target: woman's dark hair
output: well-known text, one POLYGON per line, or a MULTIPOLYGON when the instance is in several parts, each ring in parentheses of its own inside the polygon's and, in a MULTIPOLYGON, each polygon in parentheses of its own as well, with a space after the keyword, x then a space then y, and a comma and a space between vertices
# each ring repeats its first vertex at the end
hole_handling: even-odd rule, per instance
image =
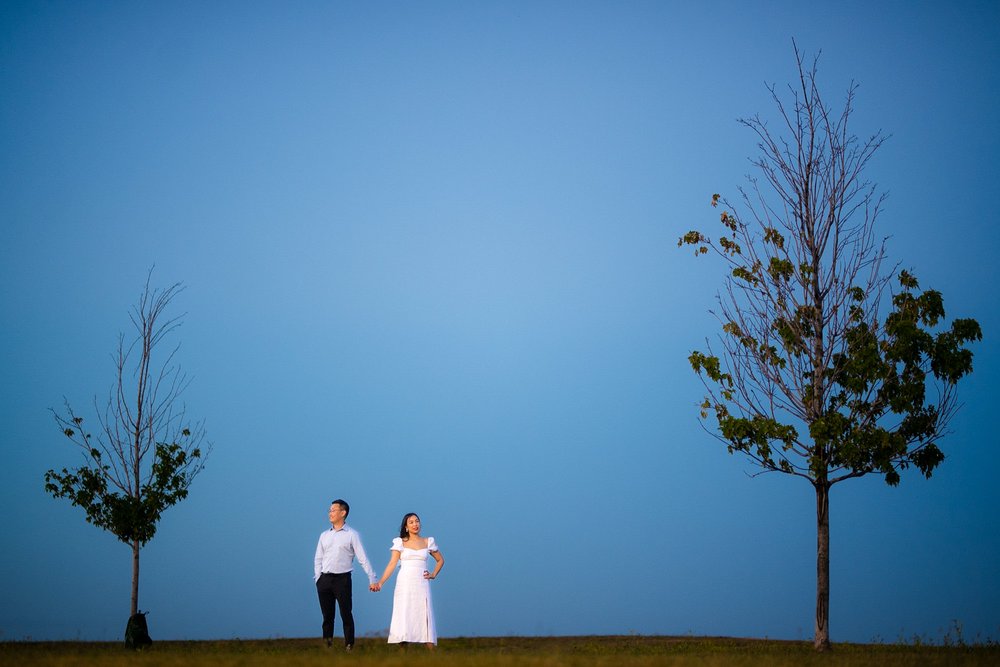
POLYGON ((409 518, 416 516, 419 520, 419 516, 415 513, 410 512, 412 513, 408 513, 403 517, 400 528, 400 538, 404 540, 408 539, 409 535, 409 532, 406 527, 407 522, 409 518))

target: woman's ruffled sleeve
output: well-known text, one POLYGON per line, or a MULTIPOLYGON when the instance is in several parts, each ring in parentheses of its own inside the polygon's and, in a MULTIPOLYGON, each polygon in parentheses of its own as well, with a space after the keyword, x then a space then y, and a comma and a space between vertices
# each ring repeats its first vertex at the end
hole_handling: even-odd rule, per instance
POLYGON ((439 549, 434 538, 432 537, 428 537, 427 548, 429 552, 434 551, 438 551, 439 549))
POLYGON ((403 549, 402 539, 398 537, 393 538, 391 547, 389 548, 392 550, 401 552, 403 549))

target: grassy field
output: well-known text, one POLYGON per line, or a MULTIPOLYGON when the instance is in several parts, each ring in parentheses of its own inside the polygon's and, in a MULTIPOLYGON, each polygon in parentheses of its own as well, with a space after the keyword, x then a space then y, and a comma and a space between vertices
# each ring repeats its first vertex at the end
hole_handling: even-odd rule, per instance
POLYGON ((1000 666, 1000 646, 935 646, 836 644, 829 654, 815 654, 809 642, 693 637, 591 636, 587 637, 542 637, 444 638, 434 652, 422 646, 402 647, 388 646, 383 639, 360 639, 354 652, 348 655, 339 644, 328 650, 318 639, 231 640, 223 641, 162 641, 139 653, 126 650, 119 643, 85 642, 0 642, 0 665, 69 667, 75 665, 104 667, 257 666, 311 666, 348 665, 388 667, 465 667, 523 666, 636 667, 664 664, 681 667, 734 665, 750 667, 807 665, 884 666, 922 665, 935 666, 1000 666))

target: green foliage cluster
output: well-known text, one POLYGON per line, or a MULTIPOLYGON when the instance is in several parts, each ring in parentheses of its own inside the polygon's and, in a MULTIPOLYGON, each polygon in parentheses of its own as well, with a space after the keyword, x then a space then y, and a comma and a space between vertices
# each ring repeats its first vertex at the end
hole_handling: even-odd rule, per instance
MULTIPOLYGON (((834 338, 822 327, 827 315, 808 302, 791 308, 789 299, 778 297, 767 304, 770 322, 760 337, 750 334, 734 319, 725 319, 721 328, 731 357, 695 351, 688 357, 693 370, 717 387, 701 404, 702 418, 714 410, 719 432, 730 452, 744 452, 766 469, 790 473, 800 472, 815 479, 831 468, 847 471, 842 479, 878 471, 891 486, 900 482, 899 471, 912 465, 928 478, 944 457, 937 443, 952 405, 950 390, 972 370, 973 353, 967 346, 983 337, 976 319, 955 319, 947 329, 936 330, 945 316, 942 294, 935 290, 920 291, 917 279, 905 269, 896 276, 900 290, 891 297, 891 308, 880 324, 868 318, 877 305, 867 302, 873 296, 855 284, 844 290, 848 307, 847 326, 834 338), (779 378, 771 386, 799 407, 810 441, 804 442, 794 424, 781 422, 774 413, 747 409, 747 386, 734 376, 733 369, 741 360, 754 359, 761 375, 779 378), (823 344, 836 346, 828 364, 819 365, 814 355, 817 339, 827 334, 823 344), (932 381, 943 387, 935 403, 928 399, 928 387, 932 381), (788 454, 804 451, 807 465, 797 467, 788 454), (790 368, 798 370, 800 377, 783 381, 780 373, 790 368), (815 379, 822 381, 822 394, 819 398, 815 379), (811 412, 807 407, 818 403, 822 408, 811 412)), ((730 275, 749 290, 796 280, 808 288, 814 286, 817 271, 802 263, 797 272, 791 259, 780 254, 767 256, 767 262, 737 263, 730 275)), ((720 256, 741 257, 741 245, 723 236, 716 246, 706 235, 693 230, 680 238, 678 245, 697 245, 696 255, 715 248, 720 256)), ((770 226, 762 231, 763 246, 777 253, 785 249, 784 237, 770 226)), ((727 229, 736 230, 733 216, 724 212, 721 219, 727 229)), ((719 195, 713 195, 713 205, 718 205, 719 195)))
MULTIPOLYGON (((54 497, 67 499, 85 511, 87 522, 112 533, 123 543, 144 545, 154 537, 161 515, 166 509, 187 497, 188 488, 197 469, 190 466, 191 460, 201 458, 201 450, 196 447, 189 451, 179 443, 156 443, 150 474, 135 494, 109 488, 110 466, 103 463, 101 451, 93 446, 88 448, 92 464, 79 467, 71 471, 64 467, 60 473, 51 469, 45 473, 45 490, 54 497)), ((73 429, 65 428, 63 434, 72 439, 77 435, 73 429)), ((191 431, 186 428, 181 431, 182 437, 190 437, 191 431)), ((73 420, 78 427, 82 425, 83 419, 76 416, 73 420)), ((81 434, 89 446, 90 434, 81 434)))

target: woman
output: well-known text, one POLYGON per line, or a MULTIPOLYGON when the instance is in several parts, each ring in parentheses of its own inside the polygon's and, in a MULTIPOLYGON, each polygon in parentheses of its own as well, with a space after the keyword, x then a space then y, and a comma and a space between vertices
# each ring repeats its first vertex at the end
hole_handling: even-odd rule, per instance
POLYGON ((431 601, 429 581, 436 578, 443 566, 444 560, 432 536, 425 538, 420 535, 420 517, 414 513, 408 513, 403 518, 400 529, 400 536, 393 539, 391 559, 379 581, 375 584, 374 589, 378 591, 391 576, 397 564, 401 565, 395 588, 388 643, 424 643, 429 648, 435 648, 437 637, 431 601), (426 569, 428 554, 437 562, 432 573, 426 569))

